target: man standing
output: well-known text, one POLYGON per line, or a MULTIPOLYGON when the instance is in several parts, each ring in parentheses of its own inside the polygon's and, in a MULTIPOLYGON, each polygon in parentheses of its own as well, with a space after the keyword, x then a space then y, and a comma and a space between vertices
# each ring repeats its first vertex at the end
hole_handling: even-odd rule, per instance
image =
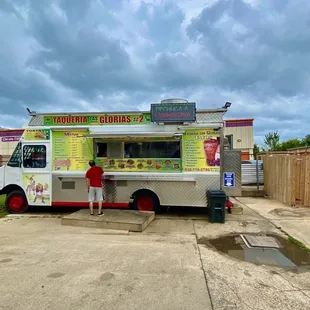
POLYGON ((98 214, 99 216, 103 215, 102 210, 103 195, 102 194, 102 179, 103 169, 95 164, 94 160, 90 160, 89 165, 90 167, 86 173, 85 178, 86 176, 86 187, 89 194, 89 201, 90 215, 94 215, 93 210, 93 202, 96 201, 98 202, 98 214))

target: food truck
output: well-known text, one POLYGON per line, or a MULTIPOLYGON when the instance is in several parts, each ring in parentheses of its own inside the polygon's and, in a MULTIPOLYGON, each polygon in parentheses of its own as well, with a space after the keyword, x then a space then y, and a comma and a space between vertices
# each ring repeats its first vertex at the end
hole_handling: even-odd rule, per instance
POLYGON ((94 159, 97 165, 102 166, 104 171, 103 182, 104 207, 115 208, 131 208, 144 211, 157 211, 162 206, 184 206, 207 207, 207 190, 216 190, 221 188, 221 158, 223 150, 223 116, 228 108, 196 110, 196 103, 183 100, 170 99, 152 104, 149 111, 92 113, 43 114, 29 111, 30 121, 6 166, 0 167, 0 194, 6 194, 6 206, 10 213, 24 213, 30 205, 58 207, 59 206, 88 207, 88 196, 85 184, 85 173, 89 167, 88 163, 90 159, 94 159))

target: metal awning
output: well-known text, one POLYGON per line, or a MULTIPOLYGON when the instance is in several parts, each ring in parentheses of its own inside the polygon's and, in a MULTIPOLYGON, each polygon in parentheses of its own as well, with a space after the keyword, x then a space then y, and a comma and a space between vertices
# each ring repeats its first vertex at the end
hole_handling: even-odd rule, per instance
POLYGON ((117 126, 112 126, 92 127, 89 129, 89 133, 88 137, 99 138, 110 137, 173 137, 177 134, 182 134, 183 130, 182 132, 177 126, 169 126, 147 125, 128 125, 130 126, 122 125, 117 126))

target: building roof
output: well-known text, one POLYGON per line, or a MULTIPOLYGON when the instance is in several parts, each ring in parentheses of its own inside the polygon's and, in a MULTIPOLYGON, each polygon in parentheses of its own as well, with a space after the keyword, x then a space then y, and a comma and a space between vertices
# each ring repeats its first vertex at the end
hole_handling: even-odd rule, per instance
POLYGON ((0 128, 1 133, 5 133, 18 132, 22 132, 25 130, 20 128, 18 129, 14 129, 0 128))
POLYGON ((12 137, 16 136, 18 137, 22 135, 24 131, 24 129, 0 129, 0 137, 12 137))
POLYGON ((247 118, 245 119, 232 119, 224 120, 224 121, 229 123, 232 122, 241 122, 250 121, 254 121, 254 119, 252 118, 247 118))

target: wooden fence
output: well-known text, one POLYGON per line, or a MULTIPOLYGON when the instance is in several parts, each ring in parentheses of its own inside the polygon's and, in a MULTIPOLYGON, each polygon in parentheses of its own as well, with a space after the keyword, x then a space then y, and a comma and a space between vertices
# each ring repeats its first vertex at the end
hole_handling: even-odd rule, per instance
POLYGON ((267 195, 287 205, 292 206, 300 205, 310 207, 310 150, 304 149, 305 150, 291 150, 285 153, 281 152, 266 153, 262 155, 264 167, 264 189, 267 195))

